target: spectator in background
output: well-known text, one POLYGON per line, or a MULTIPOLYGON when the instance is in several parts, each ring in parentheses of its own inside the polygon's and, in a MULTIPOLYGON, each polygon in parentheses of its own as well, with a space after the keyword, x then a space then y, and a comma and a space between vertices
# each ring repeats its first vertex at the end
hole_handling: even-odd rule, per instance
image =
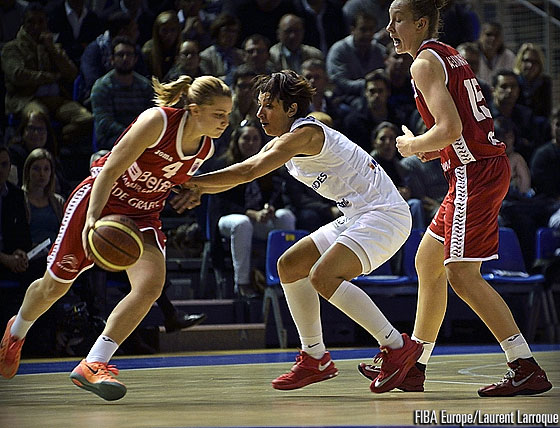
POLYGON ((253 79, 257 76, 257 72, 247 64, 243 64, 235 70, 232 84, 233 96, 233 105, 229 120, 230 126, 233 130, 240 125, 242 121, 247 120, 252 121, 256 120, 257 104, 253 92, 253 79))
POLYGON ((135 69, 137 73, 146 76, 149 74, 145 63, 141 53, 141 48, 138 44, 138 38, 139 34, 137 22, 129 14, 120 10, 111 14, 108 19, 107 25, 108 29, 87 46, 83 53, 80 65, 80 71, 84 80, 79 99, 86 100, 84 104, 89 104, 89 100, 91 89, 96 80, 108 72, 113 68, 111 43, 114 38, 120 36, 126 36, 136 44, 137 59, 135 69))
POLYGON ((343 9, 343 13, 348 27, 350 27, 357 13, 360 12, 367 13, 377 18, 377 23, 375 29, 376 35, 373 37, 382 44, 385 45, 390 42, 387 31, 385 29, 388 23, 388 11, 391 0, 348 0, 344 2, 343 9))
MULTIPOLYGON (((210 228, 213 237, 212 242, 218 252, 222 246, 221 237, 227 238, 230 242, 234 273, 235 295, 244 298, 253 298, 258 295, 251 285, 251 256, 253 239, 266 240, 269 232, 274 229, 295 229, 296 218, 290 210, 282 208, 283 204, 282 196, 283 184, 283 179, 280 174, 272 172, 251 182, 240 185, 223 193, 211 195, 208 204, 210 228)), ((257 121, 250 121, 243 125, 236 127, 231 136, 229 148, 222 158, 222 168, 242 161, 259 152, 264 144, 261 127, 257 121)))
POLYGON ((259 34, 254 34, 245 39, 242 45, 245 53, 245 63, 252 68, 259 74, 271 74, 274 70, 274 65, 270 59, 270 41, 266 37, 259 34))
POLYGON ((296 13, 292 0, 224 0, 222 11, 224 13, 229 13, 237 17, 240 21, 240 39, 243 40, 252 34, 260 34, 266 37, 274 44, 277 40, 277 36, 276 31, 280 20, 284 15, 296 13))
POLYGON ((424 229, 426 223, 421 199, 412 198, 410 189, 407 185, 405 179, 405 168, 400 164, 400 159, 397 153, 396 142, 396 138, 400 133, 399 128, 391 122, 383 121, 376 126, 371 135, 371 149, 370 154, 379 164, 391 179, 402 197, 408 203, 412 217, 412 228, 417 229, 424 229))
POLYGON ((477 76, 477 80, 486 101, 489 106, 492 102, 492 90, 489 83, 478 77, 478 73, 480 66, 481 56, 479 47, 477 43, 473 42, 465 42, 457 46, 457 50, 462 57, 466 60, 473 71, 477 76))
MULTIPOLYGON (((340 128, 340 119, 337 105, 330 87, 330 83, 326 68, 326 64, 323 60, 315 59, 309 59, 303 62, 302 67, 301 75, 307 79, 315 90, 310 107, 310 112, 322 112, 329 115, 333 121, 332 125, 328 124, 329 127, 340 128)), ((311 230, 316 230, 312 228, 311 230)))
POLYGON ((20 27, 23 22, 24 15, 27 2, 20 0, 0 0, 0 50, 2 49, 5 43, 15 38, 20 27))
POLYGON ((185 40, 181 45, 179 53, 173 66, 163 79, 166 82, 175 80, 182 75, 187 75, 193 78, 199 77, 203 74, 200 65, 201 60, 198 42, 194 40, 185 40))
POLYGON ((303 42, 308 45, 320 49, 324 56, 326 56, 330 48, 334 43, 348 35, 348 28, 342 12, 342 2, 335 0, 316 0, 312 1, 304 0, 293 0, 296 10, 295 14, 299 16, 303 19, 305 31, 303 42))
POLYGON ((152 34, 152 38, 145 43, 142 48, 142 54, 147 65, 148 70, 151 75, 161 80, 169 71, 174 63, 180 47, 180 25, 176 14, 172 11, 166 11, 161 13, 157 16, 153 26, 152 34))
POLYGON ((6 112, 21 115, 25 109, 32 111, 41 111, 62 123, 62 138, 64 143, 75 144, 80 137, 91 134, 92 118, 91 113, 77 102, 72 101, 66 90, 66 85, 71 85, 77 74, 76 67, 61 47, 53 43, 53 34, 48 32, 46 11, 42 6, 36 3, 31 3, 26 10, 24 21, 15 40, 8 42, 2 50, 2 68, 5 74, 6 90, 6 112))
POLYGON ((282 17, 278 25, 277 34, 279 42, 270 48, 270 56, 276 70, 282 70, 289 69, 299 73, 301 72, 301 66, 304 61, 313 58, 324 60, 324 55, 320 50, 312 46, 302 44, 305 30, 303 19, 293 14, 289 14, 282 17))
POLYGON ((531 43, 524 43, 518 50, 514 67, 514 71, 518 76, 518 80, 520 84, 521 94, 519 102, 531 108, 536 115, 545 117, 549 117, 552 107, 552 80, 550 76, 544 73, 545 61, 543 50, 538 45, 531 43))
POLYGON ((504 45, 502 25, 497 22, 487 22, 482 25, 481 33, 478 40, 478 44, 480 49, 480 63, 479 70, 476 76, 486 82, 492 82, 497 71, 502 69, 513 70, 515 62, 515 54, 504 45))
POLYGON ((388 76, 382 68, 368 73, 365 77, 365 89, 362 96, 354 100, 351 110, 344 117, 342 126, 346 135, 353 141, 365 150, 370 152, 372 133, 381 123, 391 122, 399 127, 408 123, 408 118, 406 115, 406 110, 392 107, 387 103, 391 94, 391 85, 388 76))
POLYGON ((540 118, 536 117, 530 108, 519 103, 520 89, 516 74, 510 70, 500 70, 495 73, 492 83, 493 87, 493 102, 490 108, 493 118, 503 117, 511 119, 515 127, 516 140, 515 149, 529 162, 535 149, 546 141, 546 134, 548 130, 548 124, 545 118, 540 118))
POLYGON ((376 26, 376 19, 367 13, 359 12, 355 16, 351 26, 351 34, 335 43, 329 51, 326 60, 329 77, 335 85, 335 96, 344 95, 346 104, 350 105, 352 100, 362 95, 365 89, 365 78, 366 74, 376 69, 384 67, 385 48, 373 39, 376 26))
POLYGON ((210 29, 210 33, 214 42, 211 46, 204 50, 200 53, 201 61, 201 67, 204 73, 218 77, 231 86, 234 70, 245 61, 244 51, 236 47, 237 42, 239 37, 240 23, 238 19, 232 15, 226 14, 220 14, 212 24, 210 29))
POLYGON ((212 41, 209 29, 212 21, 212 17, 205 13, 203 9, 204 4, 204 0, 175 0, 175 8, 178 9, 178 18, 182 28, 181 35, 183 40, 197 40, 200 50, 204 50, 211 45, 212 41))
POLYGON ((102 32, 103 26, 102 22, 95 13, 87 8, 84 0, 66 0, 51 10, 49 22, 51 31, 57 35, 57 43, 60 43, 72 61, 79 66, 81 57, 86 46, 91 42, 102 32))
MULTIPOLYGON (((29 221, 31 237, 33 247, 39 244, 49 237, 51 244, 54 244, 62 219, 64 202, 64 198, 55 192, 56 177, 55 172, 55 160, 49 151, 43 148, 36 148, 28 156, 24 165, 22 189, 24 192, 29 221)), ((46 267, 46 256, 49 246, 43 253, 43 263, 38 272, 43 272, 46 267)))
POLYGON ((467 42, 475 42, 478 38, 480 29, 480 25, 477 14, 473 11, 470 5, 465 0, 448 0, 442 11, 441 16, 443 24, 439 40, 456 48, 459 44, 467 42))
POLYGON ((117 36, 112 43, 112 61, 114 69, 96 81, 92 89, 91 100, 92 108, 95 120, 95 131, 98 147, 104 149, 111 149, 115 141, 136 117, 143 111, 153 106, 153 89, 149 80, 135 72, 134 68, 137 58, 135 44, 129 39, 123 36, 117 36))
POLYGON ((390 95, 388 100, 389 108, 401 110, 404 115, 409 117, 417 111, 416 108, 414 94, 411 83, 410 66, 412 62, 410 55, 396 53, 393 43, 387 44, 387 55, 384 62, 385 69, 390 81, 390 95))
POLYGON ((23 191, 18 187, 8 181, 11 164, 8 148, 0 145, 0 278, 20 282, 23 278, 22 274, 27 270, 29 265, 26 252, 31 249, 31 236, 26 211, 23 191))
POLYGON ((133 20, 137 24, 139 33, 137 42, 142 45, 152 37, 152 32, 155 15, 150 9, 145 7, 145 0, 93 0, 91 6, 95 13, 103 20, 108 20, 111 15, 117 12, 122 12, 130 15, 133 20))

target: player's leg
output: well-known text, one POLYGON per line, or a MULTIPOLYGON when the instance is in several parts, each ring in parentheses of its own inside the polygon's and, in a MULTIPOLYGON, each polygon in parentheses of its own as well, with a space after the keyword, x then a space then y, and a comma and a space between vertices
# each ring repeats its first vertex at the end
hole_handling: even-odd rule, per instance
POLYGON ((161 293, 165 279, 165 260, 152 232, 146 232, 144 236, 144 251, 137 263, 127 270, 132 290, 118 303, 109 316, 104 331, 96 341, 85 359, 72 371, 70 378, 74 384, 97 395, 106 400, 116 400, 122 398, 126 393, 126 387, 112 376, 118 374, 118 370, 107 363, 121 344, 141 322, 161 293))
POLYGON ((50 274, 46 272, 43 278, 36 280, 28 287, 21 307, 17 314, 10 319, 6 327, 0 346, 0 374, 7 379, 14 377, 19 366, 21 351, 27 333, 35 321, 44 313, 61 297, 68 291, 72 283, 65 283, 57 281, 52 278, 50 274))

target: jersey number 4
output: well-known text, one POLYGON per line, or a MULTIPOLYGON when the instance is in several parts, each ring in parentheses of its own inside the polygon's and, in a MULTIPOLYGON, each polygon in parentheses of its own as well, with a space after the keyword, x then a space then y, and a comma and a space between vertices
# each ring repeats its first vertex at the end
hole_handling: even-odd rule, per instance
POLYGON ((464 80, 464 85, 468 93, 470 103, 475 119, 479 122, 486 119, 490 119, 492 117, 489 109, 483 104, 478 104, 482 101, 484 101, 484 97, 481 90, 476 78, 473 78, 464 80))

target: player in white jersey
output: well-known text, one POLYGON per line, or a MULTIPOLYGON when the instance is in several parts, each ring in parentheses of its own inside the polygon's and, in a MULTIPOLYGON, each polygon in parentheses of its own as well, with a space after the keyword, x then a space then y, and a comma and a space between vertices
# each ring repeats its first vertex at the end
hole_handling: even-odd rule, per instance
POLYGON ((373 380, 370 389, 376 393, 388 391, 401 381, 421 353, 421 345, 413 341, 405 334, 399 334, 365 292, 350 282, 355 276, 373 271, 395 254, 408 237, 411 227, 411 217, 408 206, 388 176, 372 157, 346 137, 313 118, 306 117, 314 90, 306 79, 292 71, 285 70, 268 76, 259 76, 255 86, 258 93, 258 117, 266 133, 276 137, 257 154, 245 161, 214 172, 194 177, 186 186, 192 190, 190 197, 176 198, 172 201, 178 209, 196 206, 202 193, 217 193, 256 179, 285 164, 291 175, 327 198, 335 201, 344 215, 297 242, 281 256, 278 262, 278 271, 287 301, 301 340, 302 348, 292 369, 271 382, 275 389, 295 389, 336 376, 338 372, 323 341, 320 314, 319 295, 325 298, 369 332, 379 343, 382 351, 377 355, 382 362, 380 374, 373 380))

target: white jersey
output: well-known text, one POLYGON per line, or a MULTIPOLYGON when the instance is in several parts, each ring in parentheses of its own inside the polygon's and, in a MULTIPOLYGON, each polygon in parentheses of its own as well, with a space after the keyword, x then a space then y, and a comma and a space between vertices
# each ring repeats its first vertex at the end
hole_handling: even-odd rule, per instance
POLYGON ((384 210, 398 207, 405 207, 408 211, 408 206, 389 177, 373 157, 342 134, 312 117, 298 118, 292 125, 290 131, 305 125, 315 125, 322 128, 325 136, 323 146, 319 154, 311 156, 296 156, 285 164, 290 174, 295 178, 313 189, 325 198, 335 201, 342 213, 347 217, 373 210, 384 210))

